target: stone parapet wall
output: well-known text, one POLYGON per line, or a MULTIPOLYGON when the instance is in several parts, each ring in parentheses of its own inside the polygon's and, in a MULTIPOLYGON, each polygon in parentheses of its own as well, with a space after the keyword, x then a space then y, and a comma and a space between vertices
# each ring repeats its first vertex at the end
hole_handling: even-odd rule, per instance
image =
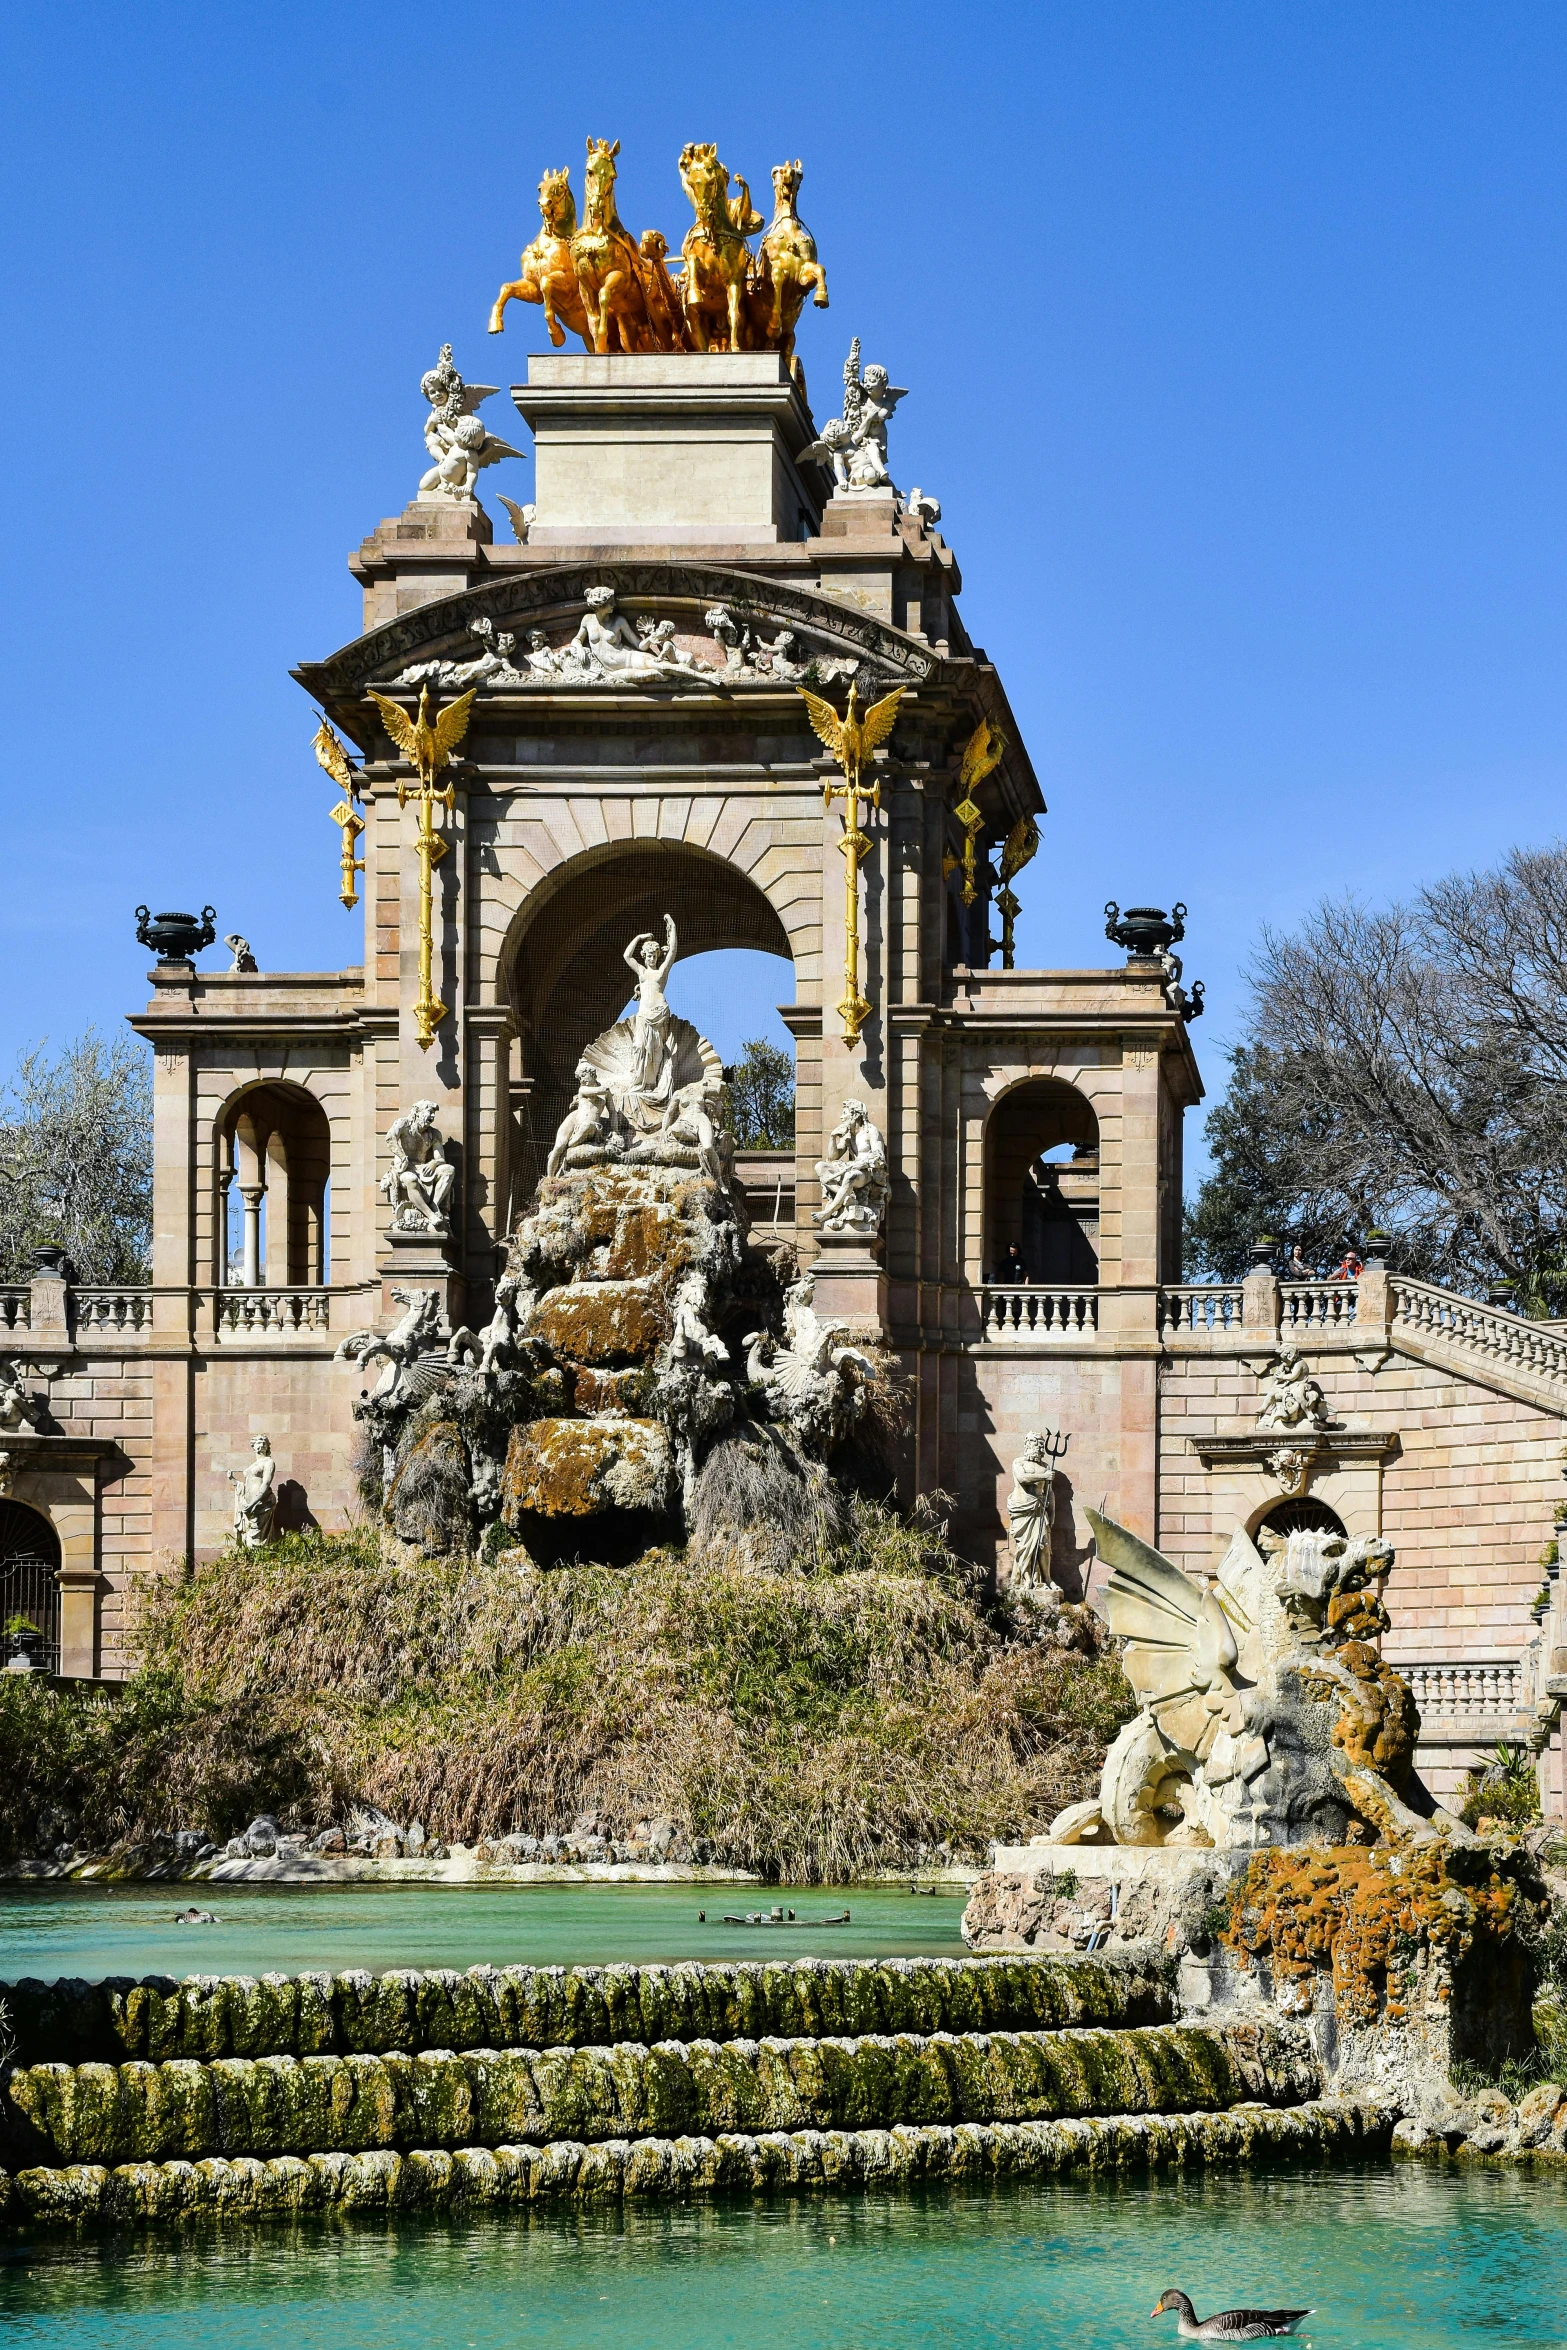
POLYGON ((0 2099, 0 2143, 11 2166, 392 2150, 670 2134, 826 2129, 1226 2109, 1241 2101, 1298 2104, 1321 2087, 1317 2056, 1306 2031, 1266 2022, 1041 2033, 899 2035, 621 2044, 612 2048, 403 2053, 380 2056, 190 2060, 153 2064, 15 2067, 0 2099))
POLYGON ((927 2182, 963 2183, 1074 2172, 1129 2172, 1259 2160, 1346 2161, 1386 2152, 1395 2116, 1372 2106, 1314 2099, 1284 2110, 1245 2103, 1225 2112, 1114 2116, 1044 2122, 928 2125, 840 2132, 807 2131, 473 2148, 312 2156, 30 2169, 0 2177, 0 2223, 15 2226, 113 2224, 177 2220, 528 2209, 537 2204, 683 2198, 699 2194, 875 2190, 927 2182))
POLYGON ((23 2065, 223 2058, 582 2046, 699 2037, 716 2041, 779 2035, 1028 2030, 1164 2023, 1175 2013, 1169 1985, 1150 1952, 1087 1960, 1052 1958, 845 1960, 588 1968, 530 1967, 246 1977, 15 1983, 5 1992, 23 2065))

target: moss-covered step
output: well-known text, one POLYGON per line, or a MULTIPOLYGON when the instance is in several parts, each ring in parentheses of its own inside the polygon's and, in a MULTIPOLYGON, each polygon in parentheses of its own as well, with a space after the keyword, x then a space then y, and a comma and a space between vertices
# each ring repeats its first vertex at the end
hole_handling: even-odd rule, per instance
POLYGON ((1170 2020, 1175 2011, 1167 1976, 1154 1959, 1013 1956, 976 1959, 817 1960, 564 1968, 521 1967, 282 1976, 21 1981, 2 1989, 23 2064, 406 2052, 419 2050, 610 2045, 620 2041, 945 2031, 1049 2030, 1077 2026, 1138 2026, 1170 2020))
POLYGON ((896 2035, 617 2044, 611 2047, 368 2055, 17 2067, 0 2098, 0 2148, 10 2167, 414 2149, 699 2134, 788 2132, 1222 2109, 1250 2099, 1285 2106, 1313 2097, 1321 2085, 1313 2044, 1303 2026, 1267 2022, 1036 2033, 896 2035))
POLYGON ((523 2209, 552 2202, 684 2197, 702 2193, 848 2190, 1081 2170, 1120 2171, 1266 2160, 1342 2161, 1386 2151, 1395 2113, 1340 2101, 1309 2101, 1288 2111, 1247 2103, 1225 2111, 1070 2119, 1050 2122, 902 2126, 889 2130, 771 2133, 501 2146, 497 2148, 395 2152, 33 2169, 0 2178, 0 2226, 63 2225, 412 2210, 523 2209))

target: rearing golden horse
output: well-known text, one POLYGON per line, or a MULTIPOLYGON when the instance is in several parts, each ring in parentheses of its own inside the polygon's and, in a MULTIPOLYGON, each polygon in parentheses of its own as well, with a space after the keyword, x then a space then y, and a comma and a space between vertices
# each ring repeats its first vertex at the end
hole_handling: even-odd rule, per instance
POLYGON ((566 169, 545 172, 540 182, 538 199, 543 227, 521 256, 519 278, 501 286, 489 318, 489 333, 504 332, 504 308, 511 299, 542 304, 551 343, 559 348, 565 341, 565 327, 578 335, 589 350, 595 345, 572 259, 572 240, 577 229, 576 209, 566 169))
POLYGON ((571 238, 571 254, 577 281, 591 329, 593 349, 603 354, 617 347, 624 353, 657 349, 636 244, 618 217, 615 198, 616 165, 620 142, 587 139, 583 227, 571 238))
POLYGON ((747 348, 745 294, 752 257, 745 239, 767 225, 753 207, 746 182, 735 174, 737 197, 732 206, 727 192, 731 175, 719 159, 714 143, 687 143, 678 163, 682 185, 697 217, 682 246, 685 267, 681 292, 687 327, 698 350, 705 351, 714 345, 737 352, 747 348))
POLYGON ((747 313, 754 347, 778 349, 786 360, 794 356, 796 323, 810 292, 817 307, 829 307, 826 273, 818 259, 814 238, 798 217, 796 200, 804 169, 799 159, 776 166, 771 173, 775 197, 775 214, 765 233, 747 288, 747 313))

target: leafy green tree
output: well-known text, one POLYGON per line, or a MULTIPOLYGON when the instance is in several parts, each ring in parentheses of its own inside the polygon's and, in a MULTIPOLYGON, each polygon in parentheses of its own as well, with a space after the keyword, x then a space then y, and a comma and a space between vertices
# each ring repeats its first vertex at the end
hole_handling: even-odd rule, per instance
POLYGON ((21 1281, 32 1272, 35 1249, 45 1245, 63 1247, 81 1281, 138 1282, 148 1278, 152 1196, 152 1098, 147 1048, 122 1036, 107 1041, 92 1028, 51 1057, 45 1043, 22 1055, 0 1097, 0 1280, 21 1281))
POLYGON ((1321 1265, 1376 1226, 1393 1234, 1397 1263, 1419 1276, 1471 1291, 1509 1280, 1526 1312, 1554 1313, 1567 1295, 1567 843, 1515 852, 1494 872, 1453 876, 1381 911, 1348 899, 1321 904, 1294 933, 1266 933, 1253 971, 1249 1034, 1232 1057, 1230 1090, 1207 1121, 1214 1165, 1187 1217, 1193 1267, 1230 1279, 1243 1272, 1251 1240, 1268 1231, 1321 1265))
POLYGON ((778 1149, 792 1146, 795 1133, 795 1072, 792 1056, 762 1038, 744 1042, 741 1059, 728 1073, 735 1147, 742 1149, 778 1149))

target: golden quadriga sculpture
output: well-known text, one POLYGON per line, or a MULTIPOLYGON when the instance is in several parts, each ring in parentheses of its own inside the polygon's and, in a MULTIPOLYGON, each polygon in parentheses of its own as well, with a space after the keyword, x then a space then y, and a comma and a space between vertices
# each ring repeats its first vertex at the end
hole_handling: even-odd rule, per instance
POLYGON ((775 204, 770 224, 753 207, 747 182, 725 168, 712 143, 688 143, 679 159, 679 177, 695 216, 675 262, 667 261, 668 241, 654 228, 635 240, 618 217, 615 195, 619 142, 587 139, 584 209, 580 225, 567 169, 547 170, 539 183, 540 231, 521 256, 519 276, 501 287, 491 312, 489 332, 503 332, 505 306, 514 299, 542 305, 551 342, 560 348, 570 331, 595 353, 774 350, 793 360, 796 323, 809 295, 818 307, 828 307, 827 281, 814 242, 795 209, 803 168, 797 159, 772 170, 775 204), (763 231, 755 251, 748 240, 763 231))

